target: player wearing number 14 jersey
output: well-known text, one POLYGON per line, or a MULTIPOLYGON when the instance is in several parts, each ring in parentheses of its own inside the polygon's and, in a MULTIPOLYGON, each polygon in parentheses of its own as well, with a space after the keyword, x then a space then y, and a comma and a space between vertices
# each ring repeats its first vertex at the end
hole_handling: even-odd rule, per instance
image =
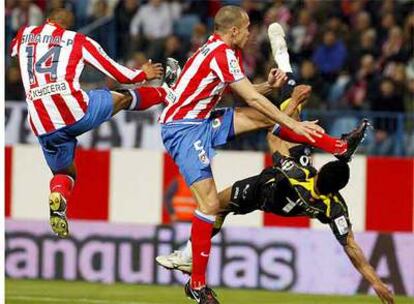
POLYGON ((102 124, 122 109, 136 111, 143 110, 153 105, 164 102, 167 88, 140 87, 136 89, 112 91, 106 90, 92 90, 87 93, 81 89, 79 79, 85 64, 89 64, 122 84, 134 84, 162 77, 163 71, 161 64, 153 64, 149 62, 143 65, 142 70, 130 69, 117 63, 108 56, 98 43, 83 34, 68 30, 73 20, 72 12, 60 9, 53 12, 50 17, 43 25, 22 27, 11 43, 11 56, 18 56, 22 79, 25 87, 29 123, 41 146, 47 163, 54 175, 50 182, 50 224, 54 232, 63 237, 68 236, 68 224, 66 218, 66 207, 76 179, 76 170, 74 164, 74 153, 77 142, 76 137, 102 124))

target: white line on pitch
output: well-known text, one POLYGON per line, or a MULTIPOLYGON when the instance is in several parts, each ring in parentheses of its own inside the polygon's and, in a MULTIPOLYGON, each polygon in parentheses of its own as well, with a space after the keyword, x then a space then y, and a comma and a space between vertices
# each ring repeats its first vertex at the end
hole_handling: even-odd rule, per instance
POLYGON ((35 300, 43 302, 76 302, 83 303, 104 304, 161 304, 163 303, 151 302, 133 302, 119 301, 115 302, 112 300, 100 300, 96 299, 78 298, 73 298, 65 299, 50 297, 25 296, 7 296, 6 294, 6 300, 12 300, 31 301, 35 300))

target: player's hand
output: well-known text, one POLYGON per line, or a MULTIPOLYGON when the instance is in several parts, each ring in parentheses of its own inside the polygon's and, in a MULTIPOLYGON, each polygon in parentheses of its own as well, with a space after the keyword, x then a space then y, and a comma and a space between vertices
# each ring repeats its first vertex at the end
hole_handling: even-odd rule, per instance
POLYGON ((306 121, 296 122, 292 128, 292 130, 296 133, 300 135, 302 135, 309 139, 311 142, 315 142, 314 137, 321 137, 324 132, 325 134, 325 130, 317 124, 318 120, 313 120, 315 121, 306 121))
POLYGON ((147 81, 148 80, 159 79, 163 76, 163 71, 162 64, 160 63, 155 63, 154 65, 150 59, 149 61, 142 65, 142 70, 145 72, 147 81))
POLYGON ((280 89, 286 82, 288 78, 287 79, 286 72, 285 74, 282 70, 275 68, 274 68, 269 72, 268 79, 268 84, 273 88, 280 89))
POLYGON ((310 97, 312 89, 311 86, 307 85, 299 85, 294 88, 291 96, 292 100, 295 104, 299 105, 303 103, 310 97))
POLYGON ((376 293, 380 299, 383 304, 394 304, 394 298, 392 293, 390 289, 384 283, 380 282, 374 284, 373 287, 376 293))

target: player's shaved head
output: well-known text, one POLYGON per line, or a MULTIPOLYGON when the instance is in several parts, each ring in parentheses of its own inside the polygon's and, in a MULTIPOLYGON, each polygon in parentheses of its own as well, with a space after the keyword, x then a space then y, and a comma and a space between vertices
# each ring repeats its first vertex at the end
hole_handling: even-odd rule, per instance
POLYGON ((73 15, 71 11, 64 9, 60 8, 52 11, 49 16, 49 20, 56 23, 62 27, 66 29, 70 28, 72 26, 73 22, 73 15))
POLYGON ((229 5, 230 6, 225 6, 220 9, 215 16, 214 21, 214 27, 215 31, 220 32, 225 32, 230 29, 234 26, 240 28, 240 26, 244 24, 248 19, 247 13, 241 8, 237 6, 233 6, 229 5))

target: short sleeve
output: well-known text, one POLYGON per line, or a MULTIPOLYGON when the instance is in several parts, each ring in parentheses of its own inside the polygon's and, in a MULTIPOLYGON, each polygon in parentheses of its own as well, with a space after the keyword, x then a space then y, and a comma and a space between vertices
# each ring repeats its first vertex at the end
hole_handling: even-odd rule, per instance
POLYGON ((347 207, 343 199, 340 195, 336 197, 336 202, 332 202, 332 214, 331 218, 330 227, 336 238, 342 246, 346 245, 348 235, 351 230, 352 226, 349 217, 347 207))
POLYGON ((210 67, 217 75, 223 83, 231 83, 243 79, 245 76, 241 68, 241 65, 239 60, 236 56, 233 50, 227 48, 223 48, 218 50, 212 60, 211 59, 210 67))

